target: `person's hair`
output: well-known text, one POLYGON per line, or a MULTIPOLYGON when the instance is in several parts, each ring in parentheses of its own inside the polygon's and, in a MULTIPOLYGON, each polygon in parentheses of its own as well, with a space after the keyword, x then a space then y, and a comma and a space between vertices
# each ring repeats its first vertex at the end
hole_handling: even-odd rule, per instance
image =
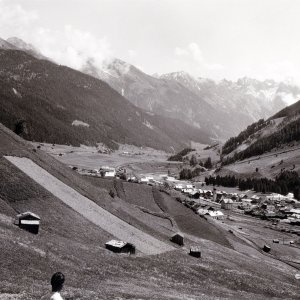
POLYGON ((54 292, 58 292, 62 290, 65 279, 65 275, 60 272, 56 272, 52 277, 51 279, 52 291, 54 292))

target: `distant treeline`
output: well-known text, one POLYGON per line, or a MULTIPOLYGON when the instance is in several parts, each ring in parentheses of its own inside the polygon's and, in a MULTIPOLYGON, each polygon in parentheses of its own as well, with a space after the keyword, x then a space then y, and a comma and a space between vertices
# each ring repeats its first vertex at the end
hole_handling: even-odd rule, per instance
POLYGON ((236 153, 231 157, 222 160, 222 164, 225 165, 232 163, 238 160, 243 160, 250 157, 260 155, 273 149, 281 145, 294 141, 300 141, 300 117, 296 120, 291 122, 276 132, 268 136, 261 138, 255 142, 246 149, 238 153, 236 153))
POLYGON ((189 153, 193 151, 195 151, 195 149, 190 148, 186 148, 184 149, 178 153, 174 155, 169 157, 168 160, 169 161, 183 161, 183 157, 187 155, 189 153))
POLYGON ((293 171, 285 171, 280 174, 275 180, 271 180, 266 178, 254 179, 246 178, 248 179, 239 179, 234 176, 226 176, 222 177, 218 175, 219 176, 214 177, 210 176, 205 178, 206 185, 217 185, 227 187, 239 187, 240 191, 247 190, 253 190, 257 192, 267 193, 270 192, 278 193, 284 195, 290 192, 293 192, 296 199, 300 200, 300 178, 297 172, 293 171))
POLYGON ((246 140, 253 134, 256 132, 269 124, 269 122, 265 122, 264 119, 260 119, 260 120, 250 125, 236 137, 232 137, 227 141, 226 142, 222 148, 222 154, 225 155, 230 153, 234 150, 242 143, 246 140))
POLYGON ((188 180, 198 176, 202 173, 200 172, 204 172, 206 170, 202 167, 198 167, 193 170, 192 169, 184 168, 180 171, 179 176, 181 180, 188 180))
POLYGON ((191 167, 195 169, 188 168, 184 168, 180 171, 179 176, 181 180, 186 180, 191 179, 200 175, 202 173, 200 172, 204 172, 208 169, 211 169, 213 165, 212 164, 211 158, 209 156, 207 159, 204 163, 202 161, 198 161, 195 156, 196 155, 192 155, 189 162, 191 167), (196 166, 199 165, 199 167, 196 166))

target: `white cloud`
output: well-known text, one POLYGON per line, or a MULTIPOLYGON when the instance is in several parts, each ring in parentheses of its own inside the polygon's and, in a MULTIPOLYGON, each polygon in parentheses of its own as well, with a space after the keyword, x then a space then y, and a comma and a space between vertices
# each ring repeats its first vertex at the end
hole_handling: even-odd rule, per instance
POLYGON ((283 81, 292 84, 300 85, 300 69, 296 68, 298 67, 290 61, 285 59, 286 60, 271 61, 264 63, 260 65, 255 65, 246 66, 234 73, 234 78, 239 78, 245 76, 260 79, 258 80, 273 79, 278 82, 283 81))
POLYGON ((36 11, 25 11, 21 5, 12 3, 7 0, 0 0, 0 33, 2 37, 7 38, 6 33, 11 31, 11 35, 15 35, 18 33, 23 32, 26 27, 31 24, 38 19, 38 15, 36 11))
POLYGON ((31 42, 46 56, 51 58, 58 63, 66 65, 76 69, 81 69, 85 64, 87 60, 92 59, 95 65, 100 67, 105 59, 111 56, 113 52, 106 37, 100 38, 102 39, 97 38, 88 32, 76 29, 69 25, 67 25, 60 31, 55 31, 41 28, 37 31, 36 35, 31 37, 31 42))
POLYGON ((135 58, 137 56, 137 52, 135 50, 129 49, 128 52, 130 58, 135 58))
POLYGON ((195 61, 199 62, 197 63, 202 63, 204 59, 203 58, 202 51, 201 51, 199 46, 197 46, 199 45, 193 42, 188 45, 188 48, 192 55, 195 61))
POLYGON ((92 59, 95 65, 101 67, 104 59, 111 57, 113 52, 106 37, 98 38, 93 35, 89 32, 76 29, 70 25, 65 26, 59 30, 48 29, 34 24, 40 18, 36 11, 32 11, 24 10, 22 6, 18 4, 13 4, 6 0, 0 0, 0 36, 4 38, 15 36, 24 39, 24 41, 33 44, 36 48, 40 50, 42 54, 50 58, 56 62, 77 69, 81 69, 85 64, 88 59, 92 59))
POLYGON ((188 56, 189 54, 189 52, 185 49, 179 48, 181 47, 176 47, 174 51, 174 54, 177 56, 188 56))
POLYGON ((175 47, 174 53, 176 58, 176 65, 179 65, 179 69, 187 69, 192 73, 197 76, 202 75, 208 71, 213 72, 223 70, 224 66, 220 64, 216 63, 208 63, 205 59, 201 50, 198 44, 194 42, 189 43, 185 48, 175 47))
POLYGON ((215 63, 213 64, 205 64, 206 68, 209 70, 216 71, 225 69, 224 68, 224 66, 220 64, 215 63))

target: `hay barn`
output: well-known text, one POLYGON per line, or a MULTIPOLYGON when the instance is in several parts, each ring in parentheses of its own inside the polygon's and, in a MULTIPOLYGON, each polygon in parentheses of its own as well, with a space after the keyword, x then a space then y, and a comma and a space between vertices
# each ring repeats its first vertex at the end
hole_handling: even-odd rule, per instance
POLYGON ((40 222, 40 217, 37 215, 31 212, 23 212, 25 213, 18 214, 16 217, 14 224, 18 226, 23 229, 35 234, 38 234, 39 230, 40 222))
POLYGON ((190 249, 189 255, 194 256, 192 257, 200 258, 201 256, 201 252, 199 248, 199 247, 192 246, 190 249))
POLYGON ((135 250, 136 250, 134 245, 130 243, 122 242, 124 241, 111 240, 105 244, 106 249, 107 249, 113 252, 118 253, 126 253, 135 254, 135 250))
POLYGON ((171 236, 170 240, 174 243, 179 244, 177 245, 183 246, 184 244, 184 238, 183 234, 179 233, 175 233, 175 234, 171 236))

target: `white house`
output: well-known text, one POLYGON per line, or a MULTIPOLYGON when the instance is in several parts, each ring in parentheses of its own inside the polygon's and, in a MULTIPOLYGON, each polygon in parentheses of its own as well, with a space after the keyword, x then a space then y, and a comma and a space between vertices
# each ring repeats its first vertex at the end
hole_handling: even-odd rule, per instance
POLYGON ((178 190, 182 191, 184 187, 183 186, 182 184, 176 184, 175 187, 176 190, 178 190))
POLYGON ((186 187, 186 189, 193 189, 195 187, 191 184, 187 184, 186 187))
POLYGON ((224 214, 220 211, 209 211, 208 214, 211 218, 219 220, 220 219, 224 219, 224 214))
POLYGON ((289 198, 285 196, 277 193, 273 193, 271 194, 266 196, 265 198, 266 200, 275 201, 279 201, 288 199, 289 198))
POLYGON ((149 181, 150 180, 146 177, 141 177, 139 180, 140 183, 148 183, 149 181))
POLYGON ((99 170, 99 174, 100 173, 102 177, 115 177, 116 175, 116 169, 111 167, 106 166, 102 166, 99 170))
POLYGON ((201 217, 202 216, 206 215, 214 219, 222 219, 224 218, 224 214, 220 211, 216 211, 210 210, 203 208, 199 208, 197 211, 197 215, 198 213, 201 217))

